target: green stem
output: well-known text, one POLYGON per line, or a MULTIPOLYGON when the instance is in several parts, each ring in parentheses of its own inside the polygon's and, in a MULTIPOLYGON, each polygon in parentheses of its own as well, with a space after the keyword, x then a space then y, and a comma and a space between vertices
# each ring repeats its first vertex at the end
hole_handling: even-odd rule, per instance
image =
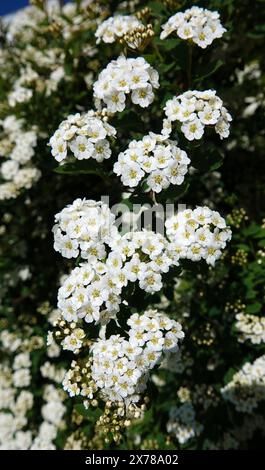
POLYGON ((187 74, 188 88, 190 88, 192 80, 192 56, 193 48, 192 44, 188 44, 188 63, 187 74))
POLYGON ((159 50, 156 44, 154 43, 152 43, 153 48, 157 56, 160 60, 162 62, 163 62, 163 58, 159 51, 159 50))

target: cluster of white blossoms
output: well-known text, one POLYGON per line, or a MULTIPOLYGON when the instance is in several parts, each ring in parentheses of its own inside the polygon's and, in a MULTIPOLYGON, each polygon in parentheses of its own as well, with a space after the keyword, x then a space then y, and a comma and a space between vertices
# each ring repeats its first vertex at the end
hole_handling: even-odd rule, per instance
POLYGON ((119 154, 118 160, 114 165, 114 172, 121 177, 121 181, 125 186, 134 187, 138 185, 144 178, 149 188, 155 192, 159 192, 169 187, 170 184, 176 185, 180 185, 184 182, 184 177, 188 170, 188 164, 191 162, 186 153, 177 146, 177 142, 170 140, 166 140, 161 136, 153 134, 148 136, 144 136, 142 140, 138 141, 135 140, 131 141, 127 149, 119 154))
POLYGON ((66 159, 72 154, 76 159, 80 160, 92 158, 100 162, 111 157, 111 150, 108 138, 115 136, 116 132, 115 128, 108 123, 104 112, 100 114, 92 110, 82 115, 79 112, 74 115, 69 115, 67 119, 62 122, 51 138, 49 142, 52 154, 59 163, 66 159))
POLYGON ((44 391, 43 398, 46 403, 42 406, 41 411, 42 421, 37 431, 32 429, 28 420, 28 412, 34 407, 34 398, 32 392, 27 389, 31 386, 30 373, 25 375, 26 365, 31 366, 28 353, 20 353, 15 356, 13 370, 4 363, 0 373, 0 450, 23 450, 28 449, 32 450, 45 449, 55 450, 55 446, 52 441, 57 437, 58 430, 63 424, 63 418, 66 408, 63 402, 65 398, 62 392, 58 390, 52 385, 47 385, 44 391))
POLYGON ((221 38, 226 31, 226 29, 221 25, 219 12, 215 11, 210 11, 206 9, 195 6, 183 12, 179 12, 170 17, 168 21, 162 26, 163 31, 160 36, 162 40, 166 38, 174 32, 180 39, 189 40, 196 44, 203 49, 209 45, 217 38, 221 38))
POLYGON ((95 35, 97 39, 96 44, 100 43, 101 41, 105 43, 114 43, 118 39, 123 37, 127 33, 143 25, 135 16, 131 15, 117 15, 113 17, 110 17, 101 23, 98 27, 96 31, 95 35))
POLYGON ((239 334, 239 339, 238 337, 239 342, 244 342, 248 340, 253 344, 258 344, 265 343, 265 317, 260 317, 255 315, 240 313, 236 315, 236 321, 235 326, 239 334))
MULTIPOLYGON (((78 199, 55 216, 56 223, 53 229, 55 242, 53 247, 67 258, 77 258, 78 256, 87 261, 74 268, 64 281, 58 292, 58 307, 61 311, 64 319, 68 322, 75 322, 83 318, 86 323, 94 322, 106 324, 111 318, 115 318, 120 309, 120 305, 123 301, 121 294, 123 289, 130 282, 139 283, 139 288, 150 294, 160 291, 163 286, 162 279, 163 274, 168 272, 171 267, 178 266, 181 259, 189 259, 193 261, 205 259, 208 264, 214 264, 221 254, 231 236, 231 232, 226 226, 225 220, 216 212, 204 207, 199 207, 193 211, 188 209, 169 218, 165 223, 168 239, 159 233, 144 229, 137 231, 120 234, 115 224, 115 218, 105 203, 78 199)), ((82 329, 78 329, 65 337, 63 344, 64 349, 78 351, 82 346, 85 335, 82 329)))
POLYGON ((63 403, 66 397, 65 393, 48 382, 57 382, 62 381, 65 370, 45 361, 40 368, 42 376, 46 378, 43 389, 39 389, 42 393, 38 395, 38 424, 33 424, 30 417, 29 412, 33 413, 36 405, 32 391, 36 377, 32 365, 34 361, 34 354, 44 347, 43 337, 33 334, 33 330, 28 328, 27 333, 19 331, 2 330, 0 337, 0 351, 5 359, 0 370, 0 450, 25 450, 46 449, 55 450, 54 440, 57 436, 59 430, 63 428, 65 424, 63 417, 67 409, 63 403))
POLYGON ((85 397, 92 399, 95 393, 99 392, 102 399, 116 401, 124 400, 126 404, 139 401, 141 393, 145 390, 150 371, 159 364, 163 355, 176 351, 178 348, 178 343, 184 336, 181 326, 178 322, 170 319, 165 315, 154 310, 148 310, 142 314, 134 313, 127 322, 130 327, 128 331, 128 338, 126 339, 118 335, 113 335, 108 339, 98 339, 93 345, 90 350, 92 355, 91 370, 91 380, 94 386, 88 388, 86 384, 82 385, 73 383, 71 369, 66 375, 64 382, 64 388, 71 396, 80 394, 85 397))
POLYGON ((216 94, 215 90, 210 89, 204 91, 190 90, 167 101, 164 108, 167 119, 164 122, 164 131, 170 134, 171 130, 171 123, 178 120, 181 124, 181 130, 187 139, 191 141, 195 139, 199 139, 203 136, 206 126, 214 127, 215 131, 219 135, 221 139, 228 137, 230 132, 230 123, 232 118, 225 107, 223 106, 223 102, 216 94))
POLYGON ((203 429, 202 425, 196 421, 196 417, 194 408, 191 402, 187 401, 179 407, 171 407, 169 415, 169 420, 167 424, 167 432, 170 434, 174 434, 176 438, 180 444, 184 444, 193 438, 201 433, 203 429))
POLYGON ((117 229, 114 224, 115 218, 106 204, 92 200, 80 199, 76 199, 73 203, 65 207, 62 211, 55 215, 55 224, 53 228, 54 236, 54 249, 59 252, 66 258, 77 258, 80 254, 83 259, 87 259, 89 262, 101 260, 106 257, 106 252, 105 245, 117 236, 117 229))
POLYGON ((64 66, 59 63, 62 62, 62 57, 58 57, 55 53, 53 55, 53 50, 49 51, 52 53, 46 55, 46 63, 42 59, 42 54, 36 54, 34 49, 29 48, 29 51, 24 51, 24 60, 28 61, 33 60, 32 55, 28 57, 31 53, 38 56, 34 60, 38 61, 38 59, 44 62, 44 68, 46 68, 46 74, 41 74, 37 72, 29 66, 20 70, 20 76, 15 82, 11 91, 8 96, 8 103, 10 107, 14 107, 18 104, 25 103, 31 100, 34 92, 46 89, 46 96, 50 96, 52 92, 57 90, 59 82, 65 77, 64 66), (49 63, 48 58, 53 59, 55 63, 49 63))
POLYGON ((159 76, 157 71, 152 67, 148 63, 143 57, 131 58, 127 58, 122 55, 116 60, 112 60, 105 69, 100 72, 98 79, 94 84, 93 88, 94 92, 94 96, 98 105, 100 105, 102 100, 106 106, 108 111, 112 113, 124 111, 126 104, 126 97, 130 92, 132 103, 137 104, 143 108, 147 107, 153 102, 154 98, 153 88, 159 88, 159 76))
POLYGON ((37 72, 32 69, 31 65, 21 68, 19 77, 14 83, 12 90, 8 96, 8 103, 10 107, 15 107, 19 103, 24 103, 29 102, 33 95, 32 85, 37 81, 39 76, 37 72))
POLYGON ((220 390, 224 399, 233 403, 237 411, 251 413, 258 407, 259 402, 265 400, 265 354, 257 359, 252 363, 248 362, 244 364, 241 370, 235 374, 230 382, 220 390))
POLYGON ((17 41, 19 40, 24 44, 33 42, 33 38, 35 38, 37 29, 43 27, 43 23, 46 19, 48 14, 49 21, 53 24, 60 24, 61 32, 64 39, 69 40, 80 28, 80 24, 84 31, 89 31, 93 26, 93 30, 102 18, 105 12, 101 5, 97 4, 94 1, 92 8, 97 17, 93 18, 87 14, 86 6, 91 8, 91 0, 81 0, 80 5, 76 5, 76 3, 68 2, 62 6, 56 1, 49 1, 43 10, 33 4, 22 8, 13 14, 3 19, 8 27, 7 38, 9 42, 17 41))
POLYGON ((0 450, 23 449, 27 448, 31 445, 32 439, 31 432, 23 430, 27 423, 27 414, 33 405, 33 395, 30 391, 18 389, 14 382, 14 374, 11 368, 3 362, 0 373, 0 450))
POLYGON ((62 403, 65 399, 64 393, 62 390, 58 390, 54 385, 50 384, 45 386, 43 396, 45 402, 41 409, 41 415, 43 420, 39 428, 38 433, 34 438, 30 448, 30 450, 56 450, 56 447, 53 442, 56 438, 59 430, 65 428, 65 422, 63 418, 66 411, 66 406, 62 403))
POLYGON ((205 260, 207 264, 214 265, 216 260, 221 257, 222 251, 225 247, 227 242, 231 239, 231 231, 226 225, 225 221, 218 212, 212 210, 207 207, 198 207, 193 210, 189 209, 179 212, 167 219, 165 223, 167 236, 175 245, 175 250, 179 252, 179 257, 183 259, 189 259, 193 261, 205 260))
MULTIPOLYGON (((174 251, 175 246, 168 243, 166 239, 161 235, 151 231, 140 231, 132 234, 118 235, 111 243, 111 251, 101 261, 97 259, 98 253, 89 256, 88 262, 75 268, 63 283, 58 292, 58 307, 61 311, 64 319, 69 322, 76 321, 82 318, 88 323, 93 322, 106 324, 111 318, 115 318, 120 309, 120 305, 124 300, 121 296, 123 288, 130 282, 138 282, 141 289, 152 294, 162 289, 162 275, 169 271, 170 266, 178 264, 179 256, 174 251)), ((81 348, 84 337, 83 330, 79 329, 64 338, 63 348, 75 351, 81 348)))
POLYGON ((0 154, 3 158, 4 162, 0 165, 0 176, 3 181, 0 185, 0 200, 8 199, 17 197, 22 189, 30 189, 35 182, 39 179, 41 174, 39 170, 32 166, 31 160, 35 153, 34 148, 37 143, 37 136, 35 130, 27 131, 23 131, 23 120, 17 120, 15 116, 10 115, 1 121, 2 133, 2 137, 0 141, 0 154))

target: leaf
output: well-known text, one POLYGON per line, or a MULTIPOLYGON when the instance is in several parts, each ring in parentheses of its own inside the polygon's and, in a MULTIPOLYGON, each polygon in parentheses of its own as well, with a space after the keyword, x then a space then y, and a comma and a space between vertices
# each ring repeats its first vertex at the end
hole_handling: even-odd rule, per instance
POLYGON ((166 51, 170 51, 174 49, 174 48, 180 44, 180 40, 176 38, 168 38, 170 39, 161 40, 157 39, 155 42, 157 46, 166 50, 166 51))
POLYGON ((204 67, 206 68, 206 73, 203 75, 199 77, 195 78, 194 82, 196 83, 200 83, 201 82, 206 78, 207 78, 216 72, 224 63, 221 59, 219 59, 213 63, 210 63, 208 67, 204 67), (207 70, 208 68, 208 72, 207 70))
POLYGON ((182 196, 186 193, 190 185, 189 181, 185 181, 182 185, 176 186, 172 186, 172 185, 166 190, 162 191, 160 195, 157 195, 157 201, 160 202, 164 201, 171 202, 175 202, 182 196))
POLYGON ((83 404, 76 404, 74 407, 77 412, 81 415, 87 418, 92 421, 96 421, 100 416, 102 414, 102 410, 98 409, 100 408, 95 409, 91 409, 91 408, 86 409, 83 404))
POLYGON ((152 1, 148 3, 148 7, 151 9, 153 14, 156 14, 156 16, 159 16, 164 14, 167 13, 167 10, 163 2, 161 2, 152 1))
POLYGON ((225 375, 224 378, 224 383, 225 385, 230 382, 237 371, 235 368, 229 368, 229 369, 225 375))
POLYGON ((201 153, 201 149, 197 149, 191 156, 191 162, 193 167, 202 172, 213 171, 217 169, 222 165, 223 161, 223 156, 217 149, 213 148, 209 145, 206 144, 203 148, 203 154, 201 153))
POLYGON ((257 303, 252 304, 248 306, 247 305, 246 312, 247 313, 251 313, 249 314, 256 313, 260 312, 260 311, 262 307, 262 304, 259 302, 255 302, 257 303))
POLYGON ((104 180, 109 180, 109 175, 104 171, 102 166, 97 162, 93 160, 81 160, 83 161, 72 162, 70 163, 66 163, 57 167, 54 171, 59 174, 92 174, 96 175, 100 177, 104 180))

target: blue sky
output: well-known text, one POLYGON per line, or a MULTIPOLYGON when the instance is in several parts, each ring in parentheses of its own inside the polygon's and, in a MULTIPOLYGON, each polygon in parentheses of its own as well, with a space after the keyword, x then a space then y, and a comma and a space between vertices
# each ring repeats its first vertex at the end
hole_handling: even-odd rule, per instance
MULTIPOLYGON (((29 5, 29 0, 0 0, 0 16, 16 11, 16 10, 26 6, 27 5, 29 5)), ((69 1, 71 0, 65 0, 65 3, 69 1)))
POLYGON ((25 6, 29 4, 29 1, 27 0, 0 0, 0 15, 3 15, 9 13, 25 6))

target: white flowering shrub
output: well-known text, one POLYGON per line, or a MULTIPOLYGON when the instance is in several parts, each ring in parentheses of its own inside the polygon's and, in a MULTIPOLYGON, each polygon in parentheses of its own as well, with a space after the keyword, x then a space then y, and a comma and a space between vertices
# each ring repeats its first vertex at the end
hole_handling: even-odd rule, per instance
POLYGON ((265 375, 264 369, 265 359, 263 355, 255 360, 253 364, 249 363, 250 362, 245 363, 241 370, 235 374, 230 382, 228 382, 226 386, 221 389, 221 392, 225 400, 231 401, 239 412, 251 413, 258 405, 259 401, 264 400, 265 396, 265 391, 264 387, 265 375))
POLYGON ((40 171, 32 165, 31 160, 34 155, 37 142, 36 130, 26 131, 23 130, 23 120, 17 120, 15 116, 11 115, 2 120, 0 124, 3 131, 0 130, 1 139, 0 142, 0 152, 5 161, 0 165, 0 176, 2 180, 0 184, 0 200, 16 198, 23 189, 29 189, 40 177, 40 171))
MULTIPOLYGON (((5 357, 5 353, 11 354, 11 360, 5 358, 1 367, 0 378, 1 389, 0 396, 0 450, 8 450, 52 450, 56 448, 54 441, 63 428, 65 423, 64 419, 66 411, 64 403, 66 397, 63 391, 55 385, 62 381, 66 371, 47 360, 40 368, 42 377, 46 379, 37 400, 34 391, 34 366, 31 358, 35 351, 41 356, 44 351, 45 343, 42 336, 35 336, 30 329, 21 336, 21 332, 17 333, 4 329, 0 335, 0 342, 1 354, 5 357), (29 417, 37 408, 40 419, 38 425, 33 427, 29 417)), ((48 356, 59 356, 47 351, 46 360, 48 356)), ((50 319, 57 312, 49 312, 50 319)))
POLYGON ((226 31, 226 29, 221 25, 219 12, 215 11, 212 11, 195 6, 184 11, 183 13, 179 12, 169 18, 167 22, 161 26, 163 30, 160 36, 161 39, 165 39, 173 33, 176 33, 178 37, 184 40, 190 40, 200 47, 204 49, 212 43, 217 38, 221 38, 226 31))

